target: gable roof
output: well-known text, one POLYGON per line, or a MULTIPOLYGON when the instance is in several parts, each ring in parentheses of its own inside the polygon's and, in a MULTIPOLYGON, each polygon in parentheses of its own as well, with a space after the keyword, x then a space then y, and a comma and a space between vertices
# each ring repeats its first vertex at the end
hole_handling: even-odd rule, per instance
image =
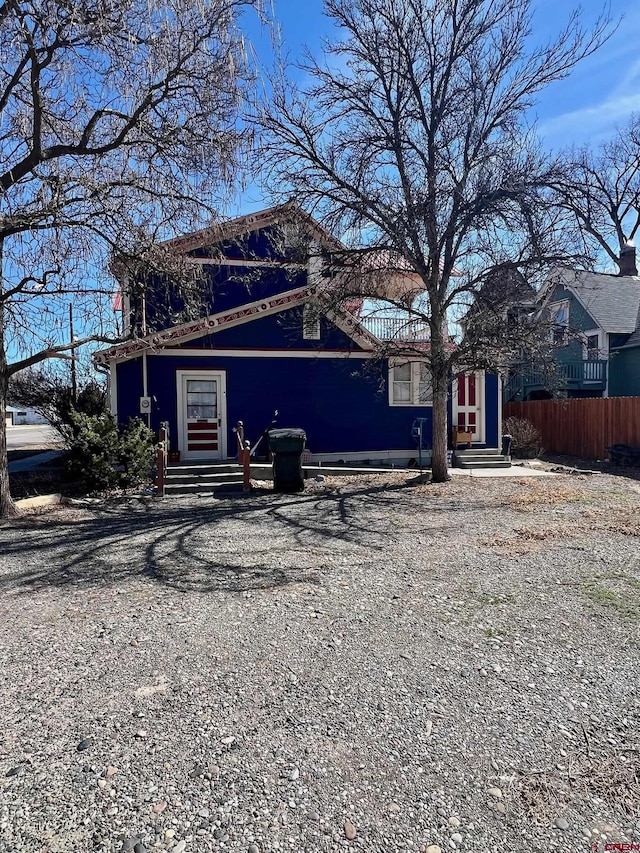
POLYGON ((213 224, 206 228, 189 234, 164 241, 159 245, 180 254, 211 246, 224 241, 244 236, 272 225, 287 222, 298 222, 304 225, 310 234, 321 245, 334 250, 345 250, 344 245, 294 202, 284 204, 222 222, 213 224))
POLYGON ((550 274, 548 281, 550 296, 556 284, 562 285, 574 295, 604 332, 616 334, 631 334, 637 331, 640 308, 640 276, 620 276, 563 268, 558 268, 550 274))

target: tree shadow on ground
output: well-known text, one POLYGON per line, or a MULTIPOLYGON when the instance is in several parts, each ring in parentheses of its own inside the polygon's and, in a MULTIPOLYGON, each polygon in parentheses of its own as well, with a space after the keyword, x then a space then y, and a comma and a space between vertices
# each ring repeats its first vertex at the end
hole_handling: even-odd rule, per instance
MULTIPOLYGON (((443 536, 451 532, 451 504, 430 506, 430 511, 442 511, 442 522, 421 527, 415 490, 416 480, 394 484, 366 485, 288 495, 262 494, 223 500, 207 499, 173 502, 131 500, 103 505, 74 520, 52 515, 26 518, 0 525, 0 554, 7 565, 21 565, 21 570, 0 574, 0 592, 27 592, 40 589, 108 586, 136 579, 186 591, 213 592, 238 592, 281 587, 295 583, 319 585, 326 574, 336 569, 335 557, 359 557, 362 562, 384 559, 393 538, 409 535, 412 529, 443 536), (408 511, 407 527, 399 530, 390 517, 403 508, 408 511)), ((466 502, 458 511, 476 513, 485 499, 466 502)))

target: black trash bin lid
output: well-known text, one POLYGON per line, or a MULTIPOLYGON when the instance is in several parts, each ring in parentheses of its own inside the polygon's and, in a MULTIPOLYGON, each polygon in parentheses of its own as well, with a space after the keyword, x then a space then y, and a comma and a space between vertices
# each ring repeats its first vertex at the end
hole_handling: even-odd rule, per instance
POLYGON ((268 436, 270 440, 276 439, 286 439, 293 438, 306 440, 306 434, 304 429, 300 428, 282 428, 278 429, 273 429, 268 431, 268 436))

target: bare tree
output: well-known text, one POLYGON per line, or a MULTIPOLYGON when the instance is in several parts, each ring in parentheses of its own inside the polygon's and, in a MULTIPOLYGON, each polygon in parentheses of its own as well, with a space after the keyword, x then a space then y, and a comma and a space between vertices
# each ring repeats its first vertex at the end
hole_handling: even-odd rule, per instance
MULTIPOLYGON (((564 77, 605 39, 610 23, 602 16, 587 33, 575 12, 554 42, 530 50, 531 2, 522 0, 326 0, 326 12, 342 30, 322 62, 309 57, 304 68, 312 82, 302 90, 275 81, 274 105, 258 117, 266 133, 264 161, 273 187, 282 186, 333 231, 358 248, 364 269, 377 265, 382 279, 388 266, 403 266, 417 276, 419 287, 390 304, 425 322, 430 332, 429 357, 433 400, 433 479, 446 480, 447 394, 452 372, 476 367, 478 347, 465 335, 452 346, 450 328, 455 314, 465 314, 491 267, 509 267, 540 272, 546 264, 570 253, 560 215, 549 205, 546 190, 555 173, 526 124, 526 112, 544 86, 564 77)), ((488 365, 491 346, 483 349, 488 365)), ((415 352, 425 355, 424 345, 415 352)))
POLYGON ((110 299, 106 260, 110 252, 137 257, 158 237, 170 236, 209 220, 223 189, 235 173, 242 130, 238 122, 238 109, 249 78, 238 21, 243 7, 257 6, 257 0, 39 0, 5 0, 0 3, 0 357, 0 518, 12 514, 6 459, 5 405, 9 377, 48 358, 68 358, 71 351, 88 341, 111 339, 115 331, 103 312, 110 299), (76 319, 76 339, 70 338, 65 317, 69 301, 73 302, 76 319))
POLYGON ((595 151, 588 148, 565 152, 565 174, 560 176, 555 185, 558 203, 574 218, 582 233, 593 264, 597 265, 598 255, 603 255, 623 272, 622 257, 628 244, 634 240, 640 227, 640 114, 634 114, 625 127, 617 129, 612 139, 602 143, 595 151))

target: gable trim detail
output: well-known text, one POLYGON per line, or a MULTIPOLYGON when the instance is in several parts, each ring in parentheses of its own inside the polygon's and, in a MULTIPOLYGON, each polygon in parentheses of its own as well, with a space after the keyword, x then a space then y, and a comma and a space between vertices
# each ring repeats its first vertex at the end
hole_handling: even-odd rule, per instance
POLYGON ((94 364, 105 363, 114 358, 120 359, 133 357, 143 352, 195 339, 222 327, 228 328, 245 323, 260 316, 266 316, 279 312, 284 309, 298 306, 315 293, 315 288, 305 287, 281 293, 269 298, 248 303, 238 308, 186 323, 117 345, 97 353, 93 356, 94 364))
MULTIPOLYGON (((113 359, 120 361, 135 357, 145 352, 151 352, 202 337, 220 328, 229 328, 249 322, 254 319, 278 313, 285 309, 297 307, 316 295, 318 288, 307 286, 275 295, 269 298, 248 303, 238 308, 203 318, 122 343, 96 353, 93 357, 94 364, 104 364, 113 359)), ((346 311, 332 311, 326 315, 338 328, 365 349, 373 349, 378 342, 376 338, 363 328, 356 318, 348 315, 346 311)))

